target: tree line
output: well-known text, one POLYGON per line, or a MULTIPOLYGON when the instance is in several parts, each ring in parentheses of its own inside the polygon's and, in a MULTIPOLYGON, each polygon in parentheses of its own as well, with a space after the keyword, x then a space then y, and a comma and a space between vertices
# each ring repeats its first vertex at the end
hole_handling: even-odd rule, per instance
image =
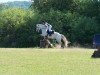
POLYGON ((35 31, 35 27, 37 23, 41 23, 39 22, 44 19, 53 26, 54 30, 60 33, 65 35, 71 43, 71 45, 75 45, 79 44, 83 46, 90 45, 92 45, 92 41, 94 34, 99 34, 100 32, 100 24, 99 26, 100 20, 100 1, 96 0, 34 0, 31 6, 28 10, 19 8, 10 8, 2 9, 6 7, 3 7, 1 4, 0 9, 0 47, 35 47, 39 45, 39 38, 40 38, 39 34, 35 31))

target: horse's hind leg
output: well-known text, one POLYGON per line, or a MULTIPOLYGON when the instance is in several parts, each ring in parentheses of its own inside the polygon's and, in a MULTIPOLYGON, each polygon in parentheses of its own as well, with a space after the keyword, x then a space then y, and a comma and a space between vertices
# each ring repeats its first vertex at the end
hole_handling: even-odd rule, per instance
POLYGON ((67 46, 68 48, 68 43, 69 43, 64 35, 62 35, 62 40, 64 44, 65 49, 67 46))

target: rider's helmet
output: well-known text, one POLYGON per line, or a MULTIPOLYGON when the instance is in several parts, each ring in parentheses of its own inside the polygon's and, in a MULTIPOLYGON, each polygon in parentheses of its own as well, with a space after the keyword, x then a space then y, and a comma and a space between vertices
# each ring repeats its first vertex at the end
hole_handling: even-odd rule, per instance
POLYGON ((41 22, 44 26, 46 22, 46 20, 41 20, 41 22))

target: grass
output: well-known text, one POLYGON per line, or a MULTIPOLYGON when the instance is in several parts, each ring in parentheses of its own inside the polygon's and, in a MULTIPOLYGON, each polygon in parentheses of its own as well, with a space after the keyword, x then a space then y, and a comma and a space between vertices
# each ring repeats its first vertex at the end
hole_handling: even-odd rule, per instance
POLYGON ((91 58, 91 56, 93 52, 93 50, 91 49, 74 48, 62 49, 46 49, 30 48, 0 48, 0 75, 100 75, 100 59, 95 59, 91 58))

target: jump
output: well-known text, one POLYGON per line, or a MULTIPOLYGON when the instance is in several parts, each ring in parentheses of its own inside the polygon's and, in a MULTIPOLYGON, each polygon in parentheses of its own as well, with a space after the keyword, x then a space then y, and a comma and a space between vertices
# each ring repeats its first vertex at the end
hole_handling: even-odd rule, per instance
POLYGON ((68 41, 64 35, 54 31, 50 33, 52 34, 48 35, 47 31, 48 33, 47 28, 48 27, 42 24, 37 24, 36 26, 36 30, 37 32, 41 32, 40 36, 41 35, 43 37, 48 37, 48 39, 55 39, 60 46, 62 46, 63 42, 64 43, 63 47, 65 48, 68 47, 69 42, 68 41))

